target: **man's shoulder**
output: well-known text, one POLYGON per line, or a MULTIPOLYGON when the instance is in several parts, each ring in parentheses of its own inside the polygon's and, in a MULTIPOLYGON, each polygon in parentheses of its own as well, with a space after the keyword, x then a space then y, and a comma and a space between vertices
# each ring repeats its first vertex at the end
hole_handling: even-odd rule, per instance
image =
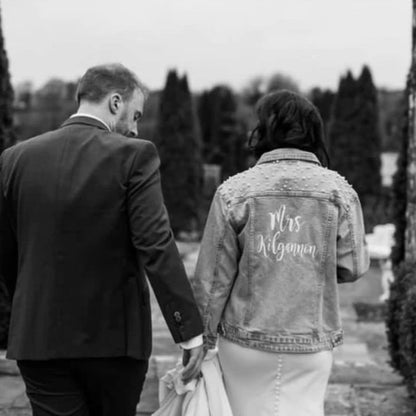
POLYGON ((2 153, 2 158, 5 159, 11 158, 25 151, 27 149, 39 145, 45 141, 58 134, 58 130, 52 130, 47 132, 46 132, 18 142, 12 146, 5 149, 2 153))
POLYGON ((155 144, 149 140, 142 139, 138 138, 130 138, 114 132, 107 132, 107 138, 106 142, 110 147, 114 147, 114 150, 118 149, 122 154, 127 153, 125 154, 133 155, 138 157, 143 155, 152 156, 157 156, 158 153, 155 144))
MULTIPOLYGON (((91 142, 96 142, 100 149, 100 154, 109 154, 118 155, 122 159, 131 160, 133 161, 143 155, 147 158, 157 158, 157 151, 155 146, 152 141, 136 138, 130 138, 115 132, 101 130, 95 132, 91 142)), ((7 165, 12 161, 18 159, 25 154, 33 154, 43 150, 62 146, 64 142, 61 141, 75 133, 69 132, 64 126, 41 134, 20 142, 5 150, 2 155, 3 165, 7 165)), ((74 143, 79 142, 75 139, 74 143)))
POLYGON ((138 138, 131 138, 127 137, 115 132, 108 132, 109 138, 110 138, 121 147, 126 147, 141 150, 149 148, 155 148, 155 147, 154 143, 149 140, 142 139, 138 138))
MULTIPOLYGON (((125 148, 132 150, 136 149, 140 150, 148 148, 155 148, 155 145, 151 141, 143 139, 127 137, 115 132, 101 130, 95 133, 98 137, 114 147, 125 148)), ((65 126, 61 126, 60 128, 43 133, 20 142, 9 148, 10 152, 42 144, 52 139, 63 138, 72 135, 66 130, 65 126)))

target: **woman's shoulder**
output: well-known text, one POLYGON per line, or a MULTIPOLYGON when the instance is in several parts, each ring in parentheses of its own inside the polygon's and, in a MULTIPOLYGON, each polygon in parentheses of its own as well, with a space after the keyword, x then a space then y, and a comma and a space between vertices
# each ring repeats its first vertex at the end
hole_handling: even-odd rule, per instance
POLYGON ((343 204, 350 204, 358 200, 357 194, 353 187, 346 178, 336 171, 321 166, 308 164, 308 169, 299 169, 299 171, 295 168, 286 170, 284 166, 275 169, 265 164, 263 165, 256 165, 242 172, 230 177, 221 184, 217 190, 219 195, 228 205, 245 199, 250 196, 258 195, 264 192, 277 191, 281 190, 284 194, 289 190, 295 191, 300 189, 306 192, 310 192, 315 195, 314 190, 320 194, 325 193, 332 199, 343 204), (286 186, 285 184, 290 182, 291 185, 286 186))
POLYGON ((322 168, 322 176, 323 182, 332 195, 343 203, 348 204, 358 201, 358 195, 350 182, 342 175, 338 172, 330 169, 322 168))
POLYGON ((261 184, 258 175, 258 165, 256 165, 246 170, 231 176, 227 179, 218 187, 217 192, 222 198, 228 202, 231 202, 232 200, 244 198, 246 196, 252 191, 258 188, 261 184))

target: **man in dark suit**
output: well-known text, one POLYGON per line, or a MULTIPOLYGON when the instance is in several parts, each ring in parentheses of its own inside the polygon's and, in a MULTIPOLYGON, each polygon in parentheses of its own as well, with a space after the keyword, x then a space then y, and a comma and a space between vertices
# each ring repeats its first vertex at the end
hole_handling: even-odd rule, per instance
POLYGON ((165 319, 175 341, 184 348, 183 359, 185 366, 183 377, 185 383, 198 375, 203 356, 201 319, 171 231, 161 192, 158 154, 152 142, 137 139, 137 124, 142 114, 147 91, 134 74, 122 65, 112 64, 90 68, 80 81, 77 94, 80 110, 58 129, 26 141, 4 151, 0 160, 0 270, 13 300, 7 357, 17 360, 35 416, 57 415, 124 416, 134 415, 147 369, 151 346, 151 329, 149 295, 145 272, 151 283, 165 319))

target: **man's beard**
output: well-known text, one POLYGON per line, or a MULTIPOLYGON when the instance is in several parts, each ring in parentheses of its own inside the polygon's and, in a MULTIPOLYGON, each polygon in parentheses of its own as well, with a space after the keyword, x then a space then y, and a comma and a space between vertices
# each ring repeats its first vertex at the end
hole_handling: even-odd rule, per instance
POLYGON ((125 111, 120 117, 120 118, 116 124, 115 123, 114 131, 122 135, 127 137, 129 136, 129 132, 127 120, 127 112, 125 111))

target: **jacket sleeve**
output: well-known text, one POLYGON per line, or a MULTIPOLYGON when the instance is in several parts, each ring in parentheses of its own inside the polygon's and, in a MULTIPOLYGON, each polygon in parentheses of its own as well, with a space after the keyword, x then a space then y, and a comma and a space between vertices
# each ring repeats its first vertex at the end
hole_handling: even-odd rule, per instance
POLYGON ((224 308, 229 297, 238 270, 239 252, 237 235, 232 226, 229 215, 228 208, 217 190, 212 203, 206 224, 193 282, 195 295, 203 318, 205 342, 209 348, 214 348, 217 340, 217 328, 222 316, 224 308))
POLYGON ((186 341, 202 333, 202 324, 200 315, 173 236, 164 204, 160 182, 159 167, 160 163, 156 148, 151 142, 143 141, 137 151, 127 189, 127 203, 132 242, 138 254, 138 261, 143 265, 153 289, 164 317, 175 342, 177 343, 186 341))
POLYGON ((3 154, 0 158, 0 276, 4 281, 8 290, 10 297, 13 298, 15 290, 17 277, 17 268, 18 260, 17 241, 8 210, 5 194, 3 164, 3 154))
POLYGON ((341 206, 338 228, 337 245, 337 277, 338 283, 353 282, 359 278, 369 270, 369 256, 365 239, 365 233, 363 217, 360 201, 354 190, 351 200, 346 204, 341 206))

